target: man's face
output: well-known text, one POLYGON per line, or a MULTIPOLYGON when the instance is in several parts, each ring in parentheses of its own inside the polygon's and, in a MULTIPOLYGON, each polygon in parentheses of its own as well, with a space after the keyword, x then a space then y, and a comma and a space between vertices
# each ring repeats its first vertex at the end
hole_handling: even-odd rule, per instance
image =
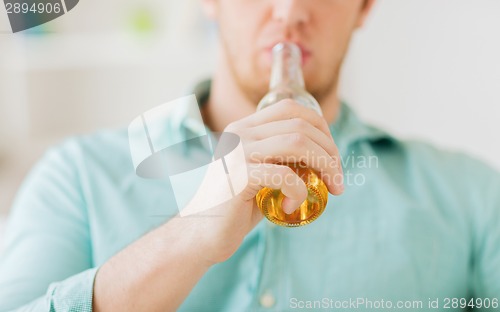
POLYGON ((205 0, 206 7, 210 13, 218 22, 222 47, 222 55, 233 77, 246 96, 257 104, 261 97, 267 92, 271 66, 271 49, 278 42, 287 40, 297 43, 301 48, 303 56, 303 70, 307 88, 319 101, 336 89, 340 68, 348 47, 351 36, 354 30, 361 25, 374 0, 205 0))

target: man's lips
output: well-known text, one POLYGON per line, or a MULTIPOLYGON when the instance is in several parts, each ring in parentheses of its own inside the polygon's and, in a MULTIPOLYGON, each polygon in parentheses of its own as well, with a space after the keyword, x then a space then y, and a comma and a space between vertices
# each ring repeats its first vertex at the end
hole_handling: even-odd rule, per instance
MULTIPOLYGON (((312 56, 312 52, 303 45, 299 43, 295 43, 299 48, 301 50, 302 66, 304 66, 312 56)), ((264 51, 268 60, 270 64, 271 62, 272 64, 272 51, 275 45, 281 42, 282 41, 280 41, 268 46, 264 49, 264 51)))

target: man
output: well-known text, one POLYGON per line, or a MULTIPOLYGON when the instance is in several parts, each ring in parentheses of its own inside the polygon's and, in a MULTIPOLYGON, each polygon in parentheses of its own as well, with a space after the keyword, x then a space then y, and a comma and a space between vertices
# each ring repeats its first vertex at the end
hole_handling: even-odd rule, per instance
MULTIPOLYGON (((500 295, 500 210, 500 176, 486 166, 463 155, 441 152, 421 143, 399 141, 381 131, 365 125, 337 97, 338 76, 352 33, 362 25, 374 2, 359 0, 204 0, 204 6, 208 15, 217 20, 220 31, 220 54, 212 83, 199 86, 199 98, 205 124, 212 130, 237 133, 244 145, 249 179, 243 191, 231 200, 209 210, 215 217, 200 216, 178 217, 168 181, 150 181, 137 178, 131 166, 126 132, 108 132, 72 140, 49 152, 34 170, 20 191, 11 214, 6 253, 0 268, 0 311, 23 307, 27 310, 78 311, 283 311, 299 308, 336 308, 348 311, 373 309, 426 310, 433 308, 460 310, 485 301, 493 311, 500 295), (253 198, 263 186, 281 188, 286 197, 282 208, 290 213, 306 198, 305 186, 288 167, 251 158, 255 153, 276 158, 290 156, 300 158, 321 174, 331 194, 329 203, 323 215, 309 226, 293 229, 274 226, 262 217, 253 198), (255 113, 257 104, 268 88, 270 65, 270 48, 279 41, 292 41, 300 46, 304 55, 303 68, 307 88, 321 104, 324 118, 292 101, 285 101, 255 113), (362 183, 341 184, 330 178, 342 173, 341 168, 314 161, 318 156, 334 158, 377 157, 375 165, 344 165, 344 174, 362 175, 362 183), (290 183, 263 182, 265 175, 288 176, 290 183), (154 219, 152 210, 170 217, 154 219)), ((199 189, 190 205, 201 205, 205 198, 219 195, 216 180, 212 189, 199 189)))

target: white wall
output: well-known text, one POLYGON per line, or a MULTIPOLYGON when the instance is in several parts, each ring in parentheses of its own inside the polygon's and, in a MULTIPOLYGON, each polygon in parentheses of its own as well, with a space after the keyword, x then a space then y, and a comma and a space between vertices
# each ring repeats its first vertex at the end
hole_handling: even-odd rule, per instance
POLYGON ((379 125, 403 137, 419 138, 450 148, 464 150, 481 158, 500 168, 500 78, 500 0, 380 0, 366 27, 357 34, 352 45, 351 54, 344 71, 342 92, 363 118, 379 125))

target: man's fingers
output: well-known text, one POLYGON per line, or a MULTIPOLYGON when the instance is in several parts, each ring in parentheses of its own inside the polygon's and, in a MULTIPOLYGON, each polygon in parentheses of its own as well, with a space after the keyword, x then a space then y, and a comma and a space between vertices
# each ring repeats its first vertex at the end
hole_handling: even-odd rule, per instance
POLYGON ((250 162, 257 163, 278 163, 282 164, 291 163, 304 163, 310 168, 315 170, 321 174, 321 177, 327 186, 330 193, 337 195, 343 193, 343 176, 341 167, 339 164, 339 159, 333 157, 320 146, 309 138, 299 133, 293 133, 270 137, 263 140, 250 143, 248 149, 255 152, 249 153, 250 162))
POLYGON ((291 199, 292 198, 285 197, 282 202, 282 207, 283 211, 287 214, 291 214, 301 205, 303 201, 299 201, 291 199))
POLYGON ((310 138, 324 149, 327 153, 333 157, 338 157, 338 150, 332 137, 327 135, 320 130, 301 118, 295 118, 288 120, 280 120, 271 122, 247 129, 245 131, 249 138, 255 140, 261 140, 272 136, 279 135, 296 133, 300 133, 310 138))
POLYGON ((240 120, 235 126, 241 129, 254 127, 275 121, 292 119, 297 118, 301 118, 320 130, 329 137, 332 137, 326 121, 324 118, 311 109, 305 107, 290 99, 286 99, 279 102, 240 120))
POLYGON ((283 201, 285 203, 284 212, 290 213, 297 209, 300 205, 307 197, 308 193, 307 188, 303 180, 290 168, 288 166, 273 164, 259 163, 261 164, 249 164, 249 183, 252 191, 250 192, 249 196, 253 197, 264 187, 275 189, 280 189, 283 194, 287 199, 283 201))

